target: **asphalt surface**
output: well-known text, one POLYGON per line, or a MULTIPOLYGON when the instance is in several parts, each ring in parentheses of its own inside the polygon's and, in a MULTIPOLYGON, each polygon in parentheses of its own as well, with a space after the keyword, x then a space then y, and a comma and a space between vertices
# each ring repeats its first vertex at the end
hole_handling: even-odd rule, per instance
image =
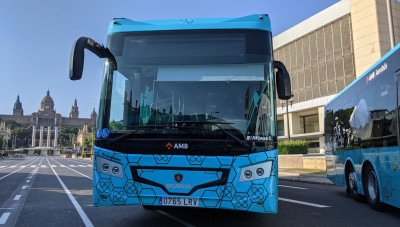
POLYGON ((331 185, 318 184, 279 180, 279 203, 278 214, 273 215, 235 211, 192 208, 169 207, 153 209, 145 209, 140 206, 92 207, 92 164, 90 160, 70 159, 48 156, 50 157, 29 157, 17 160, 0 160, 0 226, 96 226, 247 226, 398 226, 400 222, 400 209, 387 206, 384 212, 378 212, 371 209, 368 204, 354 201, 346 197, 344 189, 331 185))

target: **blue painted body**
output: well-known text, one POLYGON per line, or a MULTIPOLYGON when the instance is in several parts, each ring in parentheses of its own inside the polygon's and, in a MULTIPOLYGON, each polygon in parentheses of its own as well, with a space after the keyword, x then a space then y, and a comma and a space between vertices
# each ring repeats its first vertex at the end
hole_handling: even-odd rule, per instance
MULTIPOLYGON (((266 213, 277 213, 277 187, 278 181, 277 150, 255 153, 247 155, 233 156, 204 156, 182 155, 154 155, 132 154, 124 154, 96 147, 95 148, 94 155, 93 202, 94 206, 137 205, 159 205, 159 201, 160 197, 177 197, 198 198, 200 202, 199 207, 206 208, 216 208, 238 210, 266 213), (197 185, 221 179, 221 172, 217 171, 191 171, 190 168, 219 169, 229 171, 227 183, 222 185, 198 189, 188 196, 176 195, 170 195, 159 187, 137 182, 133 180, 132 171, 131 167, 137 168, 139 176, 164 185, 169 184, 175 184, 174 174, 179 173, 183 175, 182 184, 191 185, 192 188, 197 185), (273 162, 272 167, 271 176, 268 178, 244 182, 239 182, 241 168, 247 166, 265 162, 269 161, 273 162), (96 168, 97 157, 115 161, 122 165, 123 171, 123 179, 106 175, 98 172, 96 168), (168 167, 175 168, 190 167, 186 170, 168 170, 160 169, 160 167, 168 167), (261 202, 262 205, 256 204, 261 202)), ((185 188, 173 188, 167 190, 172 193, 188 193, 189 189, 185 188)))
POLYGON ((271 31, 270 21, 267 15, 257 14, 239 18, 210 18, 194 19, 168 20, 146 21, 140 22, 134 21, 127 19, 119 18, 115 19, 110 23, 108 31, 108 35, 115 33, 127 32, 148 31, 184 30, 213 29, 255 29, 262 30, 271 31))
MULTIPOLYGON (((160 197, 199 198, 199 207, 206 208, 216 208, 267 213, 277 213, 277 195, 278 175, 277 150, 266 151, 266 147, 256 149, 257 153, 235 156, 209 156, 154 154, 125 154, 95 147, 94 152, 93 199, 94 206, 137 205, 159 205, 160 197), (271 160, 272 164, 270 177, 251 181, 239 182, 241 168, 252 165, 266 162, 271 160), (98 156, 102 158, 121 164, 123 169, 123 179, 103 174, 98 171, 96 165, 98 156), (190 188, 164 188, 135 181, 131 171, 137 171, 138 177, 155 182, 160 185, 177 184, 174 176, 178 173, 183 175, 181 184, 190 185, 190 188), (221 180, 223 170, 229 174, 226 183, 217 186, 205 187, 194 190, 188 195, 175 195, 180 194, 188 194, 192 188, 202 184, 221 180)), ((217 29, 250 29, 271 31, 270 21, 267 15, 258 14, 239 18, 194 19, 151 21, 138 22, 126 19, 114 19, 109 26, 108 35, 125 32, 148 31, 217 29)))
POLYGON ((355 150, 337 151, 327 154, 326 158, 327 160, 327 170, 328 178, 334 183, 339 186, 346 188, 345 175, 345 166, 347 161, 351 162, 356 172, 358 181, 358 193, 364 195, 362 169, 367 162, 371 163, 376 172, 379 184, 380 192, 380 201, 389 204, 393 206, 400 207, 400 169, 398 169, 399 161, 399 147, 384 147, 382 148, 372 148, 355 150))

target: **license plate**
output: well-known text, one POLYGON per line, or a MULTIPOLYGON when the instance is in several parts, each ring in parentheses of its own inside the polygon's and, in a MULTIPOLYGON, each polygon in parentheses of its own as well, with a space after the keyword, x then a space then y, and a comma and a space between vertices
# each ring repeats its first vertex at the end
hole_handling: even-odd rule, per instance
POLYGON ((160 197, 159 200, 159 205, 168 206, 177 206, 194 207, 198 207, 199 205, 199 199, 197 198, 183 198, 165 197, 160 197))

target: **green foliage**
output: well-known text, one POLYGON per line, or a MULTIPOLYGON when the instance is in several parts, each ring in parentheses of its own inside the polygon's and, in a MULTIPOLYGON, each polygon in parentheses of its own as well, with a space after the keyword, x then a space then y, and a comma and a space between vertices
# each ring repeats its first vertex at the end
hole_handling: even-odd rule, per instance
POLYGON ((25 138, 31 138, 32 134, 32 127, 28 125, 22 126, 24 125, 21 125, 14 127, 11 131, 12 134, 18 136, 16 137, 22 139, 25 138))
POLYGON ((0 136, 0 149, 4 148, 3 147, 3 137, 0 136))
POLYGON ((39 149, 37 149, 34 151, 34 155, 40 155, 41 154, 41 150, 39 149))
POLYGON ((92 135, 90 136, 85 138, 84 141, 84 149, 87 150, 91 150, 92 146, 92 141, 93 141, 95 140, 94 135, 92 135))
POLYGON ((50 149, 48 150, 47 151, 48 156, 49 155, 53 155, 54 151, 50 149))
POLYGON ((28 153, 28 149, 23 149, 23 154, 27 155, 28 153))
POLYGON ((78 133, 80 127, 74 126, 68 126, 66 127, 62 127, 60 128, 59 139, 61 141, 61 145, 63 145, 63 141, 71 141, 73 138, 76 142, 76 137, 78 133))
POLYGON ((110 131, 121 130, 123 129, 123 125, 122 121, 116 121, 112 120, 109 125, 110 131))
POLYGON ((290 154, 307 154, 308 148, 308 143, 304 140, 295 140, 290 142, 286 141, 278 142, 278 151, 279 155, 290 154))

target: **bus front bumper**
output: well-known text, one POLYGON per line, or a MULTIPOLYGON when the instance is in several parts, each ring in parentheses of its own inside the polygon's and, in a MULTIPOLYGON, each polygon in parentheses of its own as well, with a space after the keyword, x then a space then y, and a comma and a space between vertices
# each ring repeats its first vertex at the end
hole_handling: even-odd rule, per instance
POLYGON ((139 205, 154 206, 183 206, 204 208, 227 209, 266 213, 277 213, 277 187, 278 183, 277 150, 256 153, 238 156, 208 156, 186 155, 161 155, 125 154, 95 147, 94 171, 93 180, 93 206, 139 205))

